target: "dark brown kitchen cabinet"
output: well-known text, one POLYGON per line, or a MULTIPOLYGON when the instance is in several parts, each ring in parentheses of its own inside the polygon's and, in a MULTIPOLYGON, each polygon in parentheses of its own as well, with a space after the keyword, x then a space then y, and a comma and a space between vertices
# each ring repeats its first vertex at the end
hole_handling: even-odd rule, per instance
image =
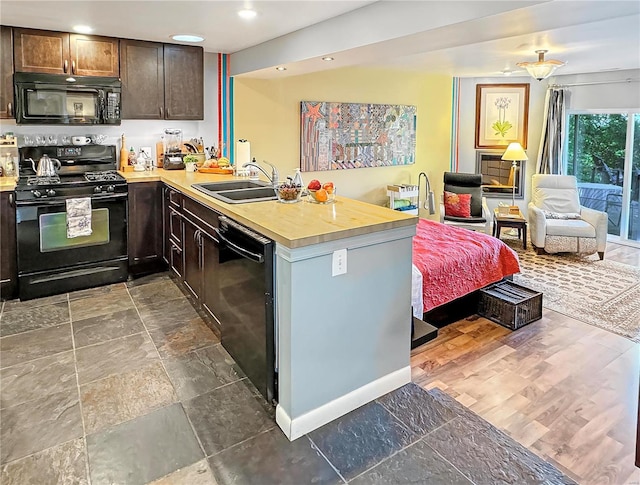
POLYGON ((122 39, 120 43, 120 65, 122 84, 122 119, 164 119, 164 63, 163 59, 164 47, 162 43, 157 43, 122 39))
POLYGON ((219 328, 220 324, 215 315, 215 301, 220 297, 217 293, 221 288, 216 280, 218 276, 217 269, 219 262, 219 252, 217 239, 208 233, 202 233, 201 238, 201 266, 203 286, 201 292, 200 302, 204 310, 212 317, 215 323, 219 328))
POLYGON ((140 182, 128 184, 128 247, 129 273, 135 276, 159 271, 162 267, 163 251, 162 231, 163 225, 162 198, 162 182, 140 182))
POLYGON ((183 277, 185 285, 195 299, 198 300, 200 297, 202 285, 201 258, 201 231, 197 226, 186 219, 183 220, 183 232, 184 238, 183 253, 184 269, 183 277))
POLYGON ((14 33, 14 59, 16 72, 32 72, 56 74, 70 74, 82 76, 119 77, 119 40, 115 38, 104 37, 39 30, 15 28, 14 33))
POLYGON ((165 109, 164 118, 170 120, 204 120, 204 52, 202 47, 165 44, 164 49, 164 105, 165 109))
POLYGON ((182 194, 178 191, 168 186, 164 186, 162 199, 163 209, 163 246, 164 260, 168 264, 171 271, 182 281, 183 273, 183 246, 182 223, 182 194))
POLYGON ((3 300, 16 297, 17 283, 17 255, 16 232, 16 224, 15 199, 14 192, 0 192, 0 296, 3 300))
POLYGON ((204 52, 201 47, 154 43, 122 39, 120 46, 120 64, 122 80, 122 119, 130 119, 204 120, 204 52))
POLYGON ((3 26, 0 26, 0 119, 14 118, 14 95, 13 76, 14 72, 13 57, 13 49, 12 28, 3 26))

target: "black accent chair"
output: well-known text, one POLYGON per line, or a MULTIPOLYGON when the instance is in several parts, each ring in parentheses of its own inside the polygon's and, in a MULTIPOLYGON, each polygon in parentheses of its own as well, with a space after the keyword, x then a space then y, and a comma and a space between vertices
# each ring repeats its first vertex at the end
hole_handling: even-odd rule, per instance
POLYGON ((485 233, 491 235, 491 220, 486 200, 482 195, 482 174, 448 172, 444 172, 444 191, 455 193, 466 193, 471 194, 471 199, 470 210, 471 216, 467 218, 462 217, 448 216, 445 215, 444 201, 444 194, 441 202, 440 215, 440 222, 447 224, 485 233))

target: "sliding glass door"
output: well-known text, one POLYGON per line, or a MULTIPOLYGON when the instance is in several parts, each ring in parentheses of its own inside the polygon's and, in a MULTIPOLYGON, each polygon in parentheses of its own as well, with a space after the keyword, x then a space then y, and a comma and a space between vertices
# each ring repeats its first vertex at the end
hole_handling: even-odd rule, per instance
POLYGON ((622 241, 640 242, 640 113, 581 112, 568 115, 567 152, 565 160, 566 174, 577 176, 581 205, 608 213, 608 233, 622 241))

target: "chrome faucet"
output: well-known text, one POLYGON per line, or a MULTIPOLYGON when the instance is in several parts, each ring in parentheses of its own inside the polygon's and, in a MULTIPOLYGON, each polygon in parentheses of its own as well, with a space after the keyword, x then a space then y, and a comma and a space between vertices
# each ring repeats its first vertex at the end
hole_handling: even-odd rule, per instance
POLYGON ((265 175, 272 185, 272 186, 276 187, 279 183, 279 174, 277 168, 272 164, 263 160, 263 162, 271 167, 272 171, 271 177, 261 166, 260 167, 257 163, 251 162, 246 163, 241 167, 245 168, 249 166, 253 166, 259 170, 265 175))

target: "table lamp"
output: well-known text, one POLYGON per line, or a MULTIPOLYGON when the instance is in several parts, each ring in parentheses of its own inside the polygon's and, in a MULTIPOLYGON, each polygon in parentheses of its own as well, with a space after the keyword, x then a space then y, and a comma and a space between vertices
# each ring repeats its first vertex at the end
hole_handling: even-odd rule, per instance
POLYGON ((528 160, 528 158, 520 143, 514 142, 509 144, 501 158, 503 160, 512 162, 512 166, 511 170, 513 175, 512 180, 512 203, 509 211, 519 211, 519 209, 515 204, 515 194, 517 161, 523 161, 528 160))

